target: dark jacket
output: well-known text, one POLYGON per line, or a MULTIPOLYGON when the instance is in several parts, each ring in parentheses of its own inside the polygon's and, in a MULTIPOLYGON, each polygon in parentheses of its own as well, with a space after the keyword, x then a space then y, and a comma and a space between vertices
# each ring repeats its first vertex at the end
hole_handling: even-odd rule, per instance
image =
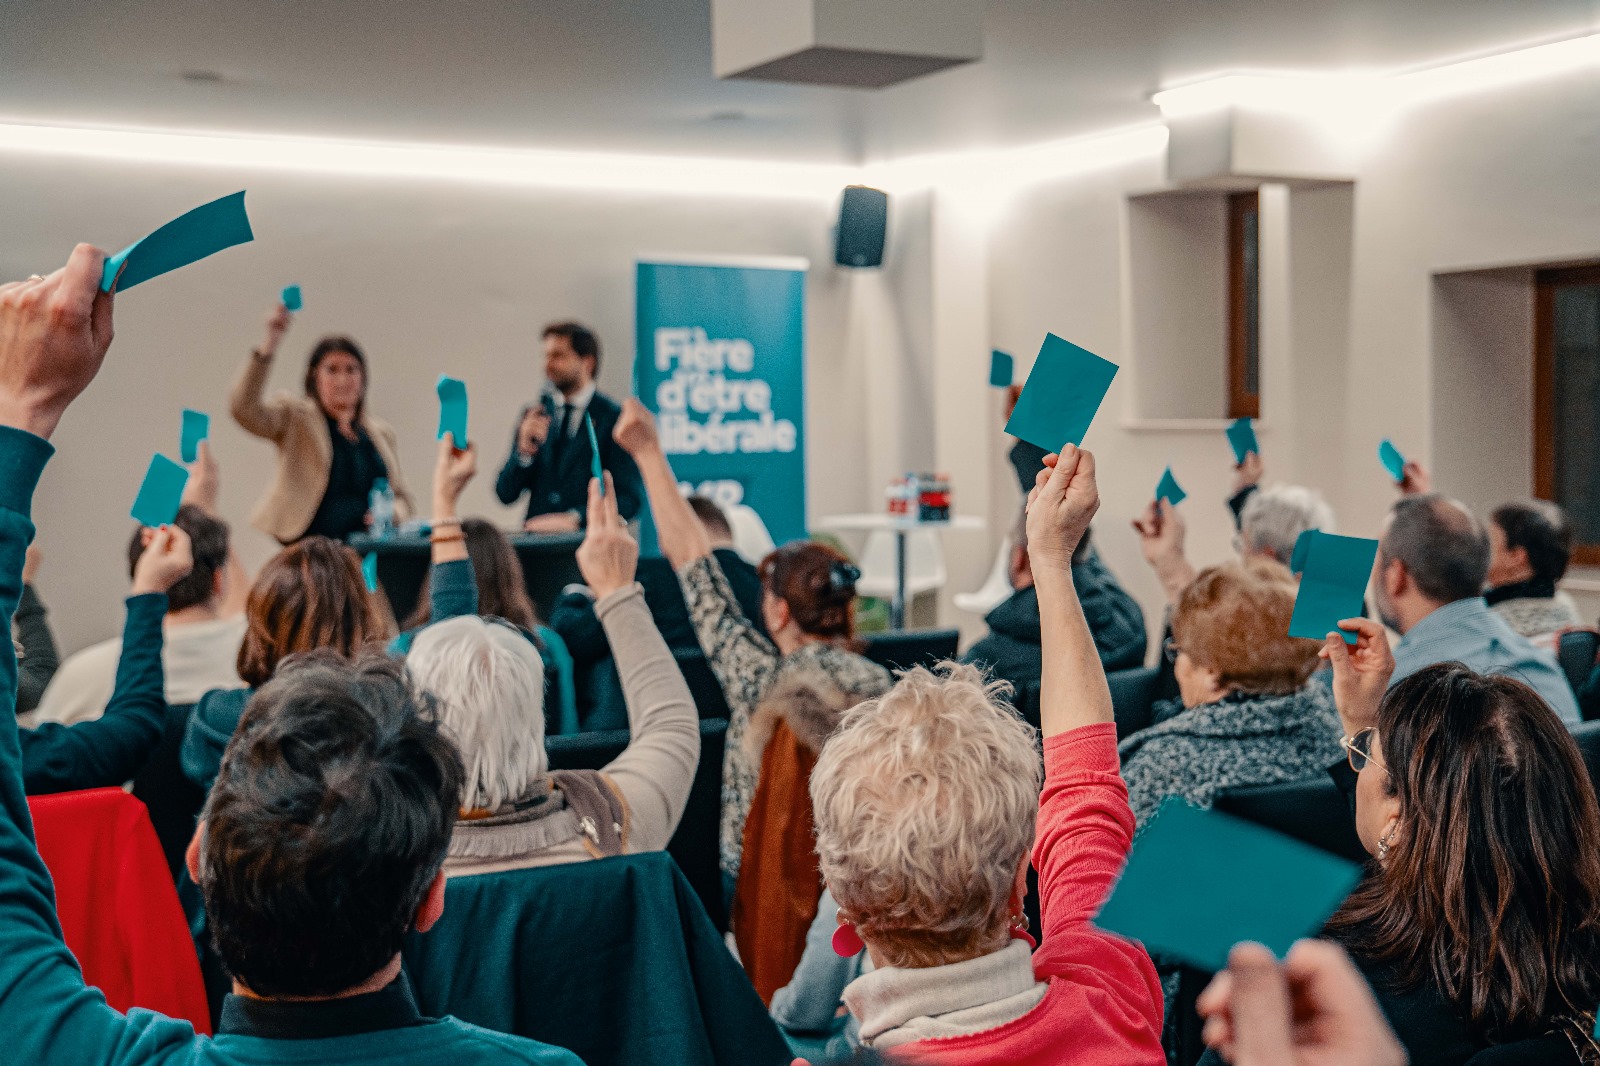
MULTIPOLYGON (((528 493, 527 517, 571 511, 586 515, 588 483, 592 475, 592 450, 586 429, 580 424, 561 450, 558 465, 552 441, 547 440, 529 464, 523 465, 518 453, 515 427, 509 455, 496 481, 496 495, 503 504, 514 504, 523 493, 528 493)), ((630 521, 641 511, 644 499, 642 478, 633 460, 612 435, 622 410, 617 403, 596 391, 587 407, 600 446, 602 467, 613 476, 620 515, 630 521)), ((552 415, 552 439, 560 425, 554 418, 552 402, 547 398, 540 401, 552 415)))
POLYGON ((24 585, 22 597, 13 621, 13 635, 17 645, 20 675, 16 712, 21 714, 37 709, 44 692, 59 667, 60 657, 47 617, 47 609, 32 585, 24 585))
MULTIPOLYGON (((1082 563, 1072 567, 1074 583, 1105 671, 1137 668, 1143 664, 1148 643, 1141 607, 1124 589, 1092 549, 1082 563)), ((994 677, 1010 682, 1020 691, 1025 684, 1040 682, 1042 669, 1041 624, 1036 590, 1032 586, 1016 591, 985 618, 991 632, 968 649, 963 661, 985 665, 994 677)))
POLYGON ((166 710, 162 656, 164 637, 162 626, 169 600, 163 592, 128 597, 122 647, 113 694, 100 718, 68 725, 50 722, 33 729, 18 729, 24 787, 32 795, 117 786, 134 777, 161 741, 166 710))
MULTIPOLYGON (((639 559, 636 579, 643 587, 647 604, 657 627, 671 650, 701 650, 677 574, 666 559, 656 557, 639 559)), ((611 657, 611 651, 603 629, 595 613, 593 600, 581 591, 565 593, 557 602, 550 617, 550 626, 565 642, 576 667, 580 670, 611 657)), ((758 570, 732 549, 716 549, 714 554, 743 612, 763 634, 762 611, 763 592, 758 570)))

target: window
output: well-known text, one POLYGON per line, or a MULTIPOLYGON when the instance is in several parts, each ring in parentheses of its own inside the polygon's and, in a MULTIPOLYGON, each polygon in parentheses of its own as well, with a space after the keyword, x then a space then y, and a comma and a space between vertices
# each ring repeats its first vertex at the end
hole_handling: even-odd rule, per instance
POLYGON ((1600 566, 1600 405, 1594 401, 1600 394, 1600 265, 1539 271, 1536 275, 1535 328, 1534 445, 1535 492, 1539 497, 1555 501, 1567 511, 1574 531, 1573 562, 1600 566))
POLYGON ((1259 193, 1253 191, 1230 194, 1228 201, 1228 418, 1260 418, 1259 241, 1259 193))

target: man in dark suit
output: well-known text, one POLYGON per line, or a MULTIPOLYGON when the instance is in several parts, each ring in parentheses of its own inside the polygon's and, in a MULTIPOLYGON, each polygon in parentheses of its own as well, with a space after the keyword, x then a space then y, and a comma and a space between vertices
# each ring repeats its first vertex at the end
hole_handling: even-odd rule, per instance
POLYGON ((548 385, 540 400, 523 408, 511 450, 496 482, 496 495, 506 505, 528 493, 525 528, 530 532, 557 533, 578 531, 586 514, 588 482, 592 475, 593 450, 583 421, 586 414, 592 419, 602 467, 613 476, 620 515, 630 521, 640 512, 644 497, 641 476, 631 457, 613 440, 613 431, 622 410, 617 403, 594 389, 601 354, 598 340, 591 330, 573 321, 548 324, 542 333, 548 385))

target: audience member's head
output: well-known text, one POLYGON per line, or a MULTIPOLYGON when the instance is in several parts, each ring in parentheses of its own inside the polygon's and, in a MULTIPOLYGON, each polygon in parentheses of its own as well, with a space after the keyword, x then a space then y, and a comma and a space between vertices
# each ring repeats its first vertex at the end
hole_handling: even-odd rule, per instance
POLYGON ((1499 587, 1533 581, 1552 586, 1564 577, 1571 553, 1572 531, 1564 511, 1553 502, 1531 499, 1503 504, 1492 512, 1488 529, 1491 552, 1486 582, 1489 587, 1499 587))
MULTIPOLYGON (((461 527, 478 591, 478 607, 480 616, 501 618, 525 629, 533 630, 539 624, 536 611, 527 593, 524 572, 514 547, 504 533, 485 519, 471 518, 463 521, 461 527)), ((432 618, 431 573, 424 578, 416 607, 406 623, 407 629, 416 629, 428 624, 432 618)))
POLYGON ((313 536, 283 549, 262 568, 248 596, 246 607, 247 628, 238 655, 238 676, 253 688, 264 685, 287 655, 324 648, 350 658, 380 636, 379 625, 361 571, 360 561, 351 549, 328 538, 313 536))
MULTIPOLYGON (((229 552, 229 528, 224 522, 211 516, 198 506, 187 504, 181 507, 173 524, 182 529, 190 538, 194 565, 190 573, 168 591, 168 614, 177 614, 195 608, 215 608, 222 596, 229 552)), ((131 577, 145 549, 145 527, 135 529, 128 546, 129 572, 131 577)))
POLYGON ((352 417, 357 420, 362 418, 367 387, 367 363, 363 352, 353 339, 347 336, 328 336, 319 341, 310 354, 304 381, 304 393, 316 402, 325 414, 331 417, 352 417))
POLYGON ((251 700, 226 751, 189 856, 190 870, 205 897, 208 924, 225 970, 252 993, 266 997, 326 997, 353 989, 392 966, 397 970, 402 937, 412 928, 427 929, 443 907, 442 863, 456 817, 463 775, 457 750, 438 728, 430 706, 406 685, 398 662, 376 657, 353 663, 324 653, 291 659, 251 700))
POLYGON ((1375 593, 1380 616, 1386 625, 1402 634, 1441 606, 1478 596, 1482 593, 1490 555, 1489 539, 1473 514, 1457 501, 1435 494, 1402 497, 1392 508, 1378 551, 1375 593))
POLYGON ((713 547, 717 549, 730 548, 734 546, 735 539, 731 525, 724 511, 713 501, 707 497, 699 495, 692 495, 687 498, 689 506, 705 529, 713 547))
POLYGON ((810 783, 822 873, 841 910, 882 965, 924 968, 974 958, 1003 948, 1022 913, 1028 855, 1033 843, 1042 776, 1034 730, 997 696, 1007 687, 987 680, 975 666, 944 664, 936 674, 920 667, 905 674, 888 694, 848 711, 818 758, 810 783))
POLYGON ((1302 533, 1309 529, 1333 533, 1334 516, 1331 508, 1317 491, 1300 486, 1279 484, 1266 486, 1251 495, 1241 511, 1239 521, 1239 551, 1244 558, 1265 557, 1286 565, 1290 562, 1296 542, 1302 533))
POLYGON ((795 541, 780 547, 764 558, 759 568, 764 590, 763 616, 768 633, 772 634, 781 650, 790 651, 809 640, 846 641, 854 638, 856 584, 861 573, 841 552, 815 541, 795 541))
POLYGON ((543 665, 535 648, 519 631, 498 622, 470 616, 448 619, 419 632, 405 660, 409 680, 419 693, 428 693, 435 700, 441 725, 458 746, 465 769, 465 785, 460 804, 463 809, 492 811, 525 798, 546 772, 543 665))
POLYGON ((1185 706, 1192 707, 1213 702, 1233 692, 1263 695, 1287 695, 1300 689, 1317 667, 1320 642, 1287 636, 1297 592, 1296 582, 1285 566, 1263 558, 1245 562, 1231 562, 1206 569, 1180 594, 1171 618, 1175 672, 1185 706))
POLYGON ((597 378, 601 357, 601 350, 597 336, 592 330, 576 322, 565 321, 547 324, 542 332, 546 364, 546 375, 552 385, 565 393, 574 393, 597 378))
POLYGON ((1509 676, 1479 675, 1459 663, 1431 666, 1393 685, 1378 709, 1375 728, 1352 737, 1352 765, 1360 767, 1356 796, 1358 834, 1379 867, 1348 900, 1333 925, 1359 955, 1393 965, 1409 985, 1431 982, 1444 992, 1479 1036, 1496 1042, 1536 1035, 1558 1014, 1590 1011, 1600 995, 1600 812, 1583 757, 1568 730, 1537 692, 1509 676))

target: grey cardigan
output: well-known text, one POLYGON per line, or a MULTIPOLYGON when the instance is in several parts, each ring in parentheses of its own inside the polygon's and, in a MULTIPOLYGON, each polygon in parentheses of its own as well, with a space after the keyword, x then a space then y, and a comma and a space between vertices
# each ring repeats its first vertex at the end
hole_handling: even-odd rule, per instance
POLYGON ((1234 694, 1218 702, 1187 709, 1164 722, 1130 735, 1119 746, 1123 776, 1128 786, 1130 803, 1140 829, 1168 796, 1178 796, 1199 807, 1210 807, 1217 793, 1231 787, 1286 782, 1321 776, 1344 756, 1339 742, 1342 730, 1329 688, 1322 680, 1314 680, 1287 697, 1234 694))

